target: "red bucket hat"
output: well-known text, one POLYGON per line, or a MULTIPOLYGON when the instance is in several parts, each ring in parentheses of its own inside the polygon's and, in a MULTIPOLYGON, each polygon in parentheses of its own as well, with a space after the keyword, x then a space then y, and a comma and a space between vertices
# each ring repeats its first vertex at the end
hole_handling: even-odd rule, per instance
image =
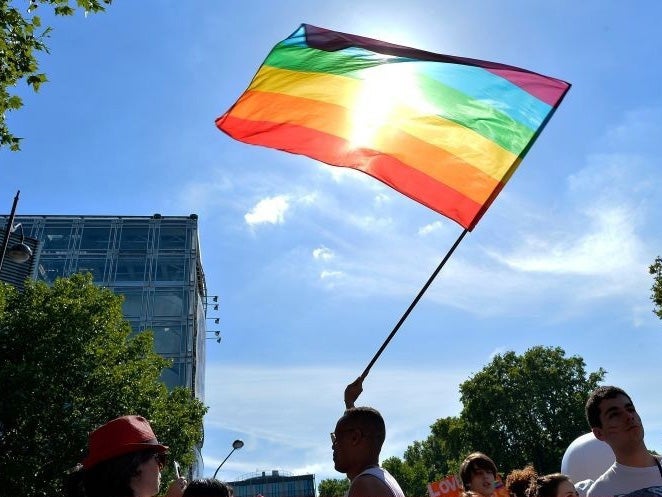
POLYGON ((169 448, 159 443, 148 421, 143 416, 129 415, 117 418, 101 426, 89 434, 88 454, 83 463, 83 467, 87 469, 103 461, 122 455, 147 449, 153 449, 157 452, 166 452, 169 448))

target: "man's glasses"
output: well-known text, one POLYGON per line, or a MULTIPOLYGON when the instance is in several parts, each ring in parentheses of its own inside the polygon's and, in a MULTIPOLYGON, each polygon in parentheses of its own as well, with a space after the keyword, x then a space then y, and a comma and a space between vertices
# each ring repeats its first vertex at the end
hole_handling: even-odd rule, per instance
POLYGON ((347 429, 340 430, 336 433, 337 432, 331 432, 330 435, 332 445, 336 443, 338 438, 338 435, 347 432, 356 430, 356 428, 351 428, 347 429))

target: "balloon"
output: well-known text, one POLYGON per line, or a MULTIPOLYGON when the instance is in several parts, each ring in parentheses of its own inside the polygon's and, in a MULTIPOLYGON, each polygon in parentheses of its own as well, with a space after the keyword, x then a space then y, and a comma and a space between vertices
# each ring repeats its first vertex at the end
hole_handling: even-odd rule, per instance
POLYGON ((601 476, 615 461, 614 453, 608 444, 595 438, 591 431, 575 439, 568 447, 563 456, 561 466, 561 472, 567 475, 576 483, 585 480, 595 480, 601 476))

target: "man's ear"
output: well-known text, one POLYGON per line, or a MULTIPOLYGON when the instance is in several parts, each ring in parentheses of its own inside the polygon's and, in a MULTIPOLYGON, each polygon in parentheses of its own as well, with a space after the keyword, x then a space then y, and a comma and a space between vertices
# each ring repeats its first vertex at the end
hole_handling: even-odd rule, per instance
POLYGON ((357 428, 356 428, 352 430, 351 439, 352 445, 357 445, 360 441, 362 437, 362 435, 361 431, 357 428))
POLYGON ((591 430, 594 435, 598 440, 605 441, 604 436, 603 430, 601 428, 597 427, 593 427, 591 430))

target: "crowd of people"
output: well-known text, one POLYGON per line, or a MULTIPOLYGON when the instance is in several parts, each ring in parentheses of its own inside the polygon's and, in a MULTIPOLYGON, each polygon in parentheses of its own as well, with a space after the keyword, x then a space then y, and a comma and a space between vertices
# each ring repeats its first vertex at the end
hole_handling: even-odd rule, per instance
MULTIPOLYGON (((646 449, 642 422, 629 395, 619 387, 603 386, 593 391, 586 403, 586 418, 595 438, 606 443, 614 453, 614 463, 600 475, 588 475, 581 481, 575 482, 565 473, 538 475, 532 465, 511 471, 502 484, 495 462, 483 452, 472 452, 461 463, 458 476, 462 486, 463 497, 619 497, 662 496, 662 465, 659 457, 646 449)), ((67 477, 65 492, 66 497, 153 497, 158 494, 161 483, 161 475, 168 447, 159 442, 148 421, 143 416, 120 416, 90 433, 87 456, 67 477)), ((359 377, 345 388, 345 410, 331 434, 334 468, 348 477, 350 484, 346 497, 404 497, 404 493, 395 478, 378 463, 386 432, 384 419, 376 409, 369 407, 355 407, 355 402, 362 391, 363 378, 359 377)), ((204 479, 187 482, 185 478, 179 477, 168 486, 166 497, 233 497, 233 489, 223 482, 213 479, 204 479)))

